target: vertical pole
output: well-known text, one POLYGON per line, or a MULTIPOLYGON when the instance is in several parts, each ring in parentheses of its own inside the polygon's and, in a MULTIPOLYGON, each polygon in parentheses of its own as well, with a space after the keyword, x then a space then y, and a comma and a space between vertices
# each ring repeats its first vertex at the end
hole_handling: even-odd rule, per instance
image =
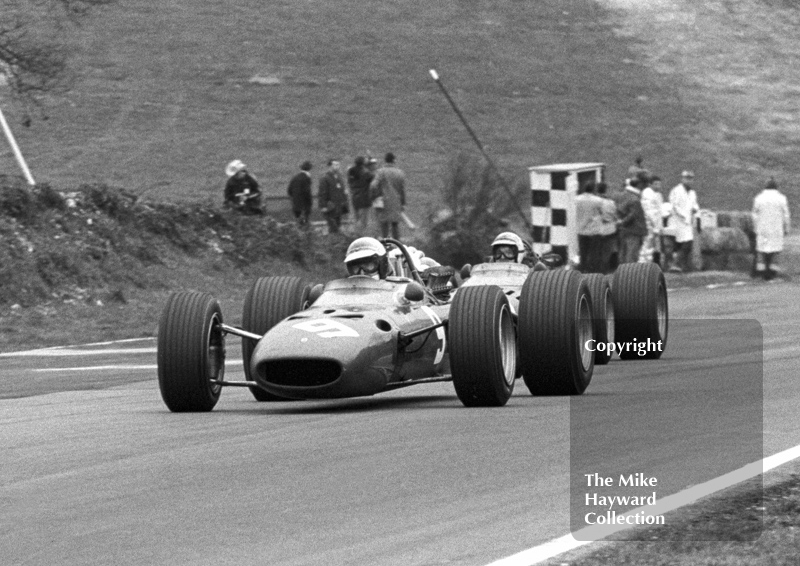
POLYGON ((0 107, 0 124, 11 147, 17 161, 29 185, 34 186, 35 182, 19 148, 10 129, 2 111, 0 107))

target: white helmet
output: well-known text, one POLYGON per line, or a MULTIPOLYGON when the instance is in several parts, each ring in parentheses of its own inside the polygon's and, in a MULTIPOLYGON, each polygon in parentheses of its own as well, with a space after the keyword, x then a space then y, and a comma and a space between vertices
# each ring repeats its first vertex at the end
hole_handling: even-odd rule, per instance
POLYGON ((386 277, 388 273, 388 258, 386 250, 383 244, 376 239, 371 237, 362 237, 355 240, 349 245, 344 262, 350 275, 368 275, 382 279, 386 277))
POLYGON ((240 160, 237 159, 230 162, 226 167, 225 172, 228 177, 230 177, 234 175, 240 171, 246 168, 245 164, 240 160))
POLYGON ((517 263, 521 263, 525 255, 526 251, 524 242, 520 236, 512 232, 503 232, 496 237, 492 244, 492 250, 494 261, 513 261, 517 263), (505 254, 500 258, 496 257, 509 247, 515 248, 516 252, 515 258, 505 254), (503 247, 498 250, 501 245, 503 247))

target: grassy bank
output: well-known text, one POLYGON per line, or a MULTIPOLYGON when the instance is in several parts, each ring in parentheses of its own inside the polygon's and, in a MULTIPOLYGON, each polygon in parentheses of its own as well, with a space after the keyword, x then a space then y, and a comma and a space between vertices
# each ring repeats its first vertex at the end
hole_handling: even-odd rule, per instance
POLYGON ((778 566, 796 564, 800 529, 800 475, 784 473, 782 479, 768 486, 762 486, 762 478, 756 478, 681 510, 667 515, 667 526, 630 532, 624 542, 604 542, 590 549, 565 555, 547 564, 563 566, 637 565, 642 566, 690 566, 702 565, 735 566, 755 564, 766 564, 778 566))
POLYGON ((293 222, 280 222, 272 218, 245 216, 210 205, 179 205, 141 200, 126 191, 103 185, 84 185, 70 191, 58 191, 45 184, 29 189, 18 180, 0 181, 0 349, 7 350, 38 346, 155 335, 158 317, 168 294, 181 289, 212 292, 235 318, 241 308, 241 299, 256 277, 270 275, 298 275, 310 281, 325 281, 342 273, 341 261, 349 239, 343 235, 326 236, 298 229, 293 222))
MULTIPOLYGON (((435 67, 508 180, 523 179, 527 166, 562 161, 605 161, 612 184, 619 182, 635 154, 644 154, 646 165, 663 176, 668 187, 687 166, 697 171, 701 205, 721 209, 748 209, 756 187, 773 174, 786 185, 800 174, 800 164, 792 157, 798 138, 796 36, 799 23, 796 3, 761 0, 716 0, 699 4, 685 0, 634 2, 615 0, 385 2, 381 0, 263 4, 256 1, 187 3, 132 0, 96 12, 79 31, 73 49, 74 88, 64 97, 47 101, 48 120, 36 119, 31 128, 14 127, 37 180, 70 187, 85 182, 108 182, 157 201, 196 202, 220 199, 225 162, 238 157, 248 163, 270 193, 280 195, 301 160, 312 159, 316 176, 331 155, 347 161, 368 150, 378 156, 393 150, 409 176, 411 216, 421 223, 438 204, 437 190, 451 157, 474 145, 426 71, 435 67)), ((0 152, 0 172, 16 169, 9 151, 0 152)), ((13 125, 21 122, 22 108, 6 108, 13 125)), ((789 185, 790 199, 800 195, 789 185)))

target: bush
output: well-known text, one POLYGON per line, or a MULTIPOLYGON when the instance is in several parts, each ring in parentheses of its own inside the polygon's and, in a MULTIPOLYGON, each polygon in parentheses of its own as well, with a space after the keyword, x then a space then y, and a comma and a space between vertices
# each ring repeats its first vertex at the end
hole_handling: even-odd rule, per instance
POLYGON ((141 202, 128 192, 104 184, 84 185, 76 190, 60 192, 47 185, 38 185, 32 189, 16 178, 0 178, 0 305, 18 304, 31 305, 59 298, 76 298, 75 289, 82 289, 80 297, 105 292, 109 284, 120 290, 127 284, 141 288, 160 289, 171 284, 167 275, 163 280, 155 280, 148 266, 164 264, 177 267, 189 256, 210 264, 209 268, 218 271, 264 269, 278 261, 284 270, 289 263, 316 273, 338 273, 349 239, 344 236, 320 236, 311 231, 300 230, 294 222, 282 223, 270 217, 253 217, 200 204, 181 205, 141 202))
POLYGON ((523 201, 528 189, 526 183, 516 183, 513 193, 516 203, 504 188, 501 180, 479 155, 468 153, 459 153, 449 164, 441 195, 446 208, 432 213, 428 219, 432 227, 427 253, 442 263, 458 267, 466 263, 481 263, 489 252, 489 245, 498 233, 509 228, 511 222, 505 219, 509 214, 518 214, 517 202, 523 201))
POLYGON ((6 177, 0 180, 0 209, 3 215, 20 220, 27 221, 35 217, 35 208, 33 196, 28 188, 22 183, 6 177))

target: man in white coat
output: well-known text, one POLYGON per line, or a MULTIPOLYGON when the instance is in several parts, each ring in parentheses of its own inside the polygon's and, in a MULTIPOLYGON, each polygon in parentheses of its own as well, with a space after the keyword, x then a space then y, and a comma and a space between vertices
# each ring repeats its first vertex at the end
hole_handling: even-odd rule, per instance
POLYGON ((662 218, 663 200, 663 196, 661 192, 661 179, 657 176, 653 176, 648 179, 647 185, 642 189, 641 196, 641 202, 645 215, 648 233, 643 242, 639 257, 639 262, 653 262, 660 263, 661 253, 661 235, 663 224, 662 218))
POLYGON ((777 190, 777 184, 772 177, 767 183, 764 190, 756 196, 754 200, 752 213, 756 238, 756 274, 762 276, 766 281, 774 278, 776 273, 772 265, 776 255, 783 250, 784 235, 788 233, 790 226, 790 215, 787 197, 777 190))
POLYGON ((679 271, 689 271, 691 267, 691 255, 694 237, 694 224, 695 216, 699 209, 696 193, 692 187, 694 180, 694 173, 689 170, 684 170, 681 176, 682 182, 674 187, 670 192, 669 199, 672 209, 667 225, 674 234, 677 256, 676 265, 671 267, 670 270, 679 271))

